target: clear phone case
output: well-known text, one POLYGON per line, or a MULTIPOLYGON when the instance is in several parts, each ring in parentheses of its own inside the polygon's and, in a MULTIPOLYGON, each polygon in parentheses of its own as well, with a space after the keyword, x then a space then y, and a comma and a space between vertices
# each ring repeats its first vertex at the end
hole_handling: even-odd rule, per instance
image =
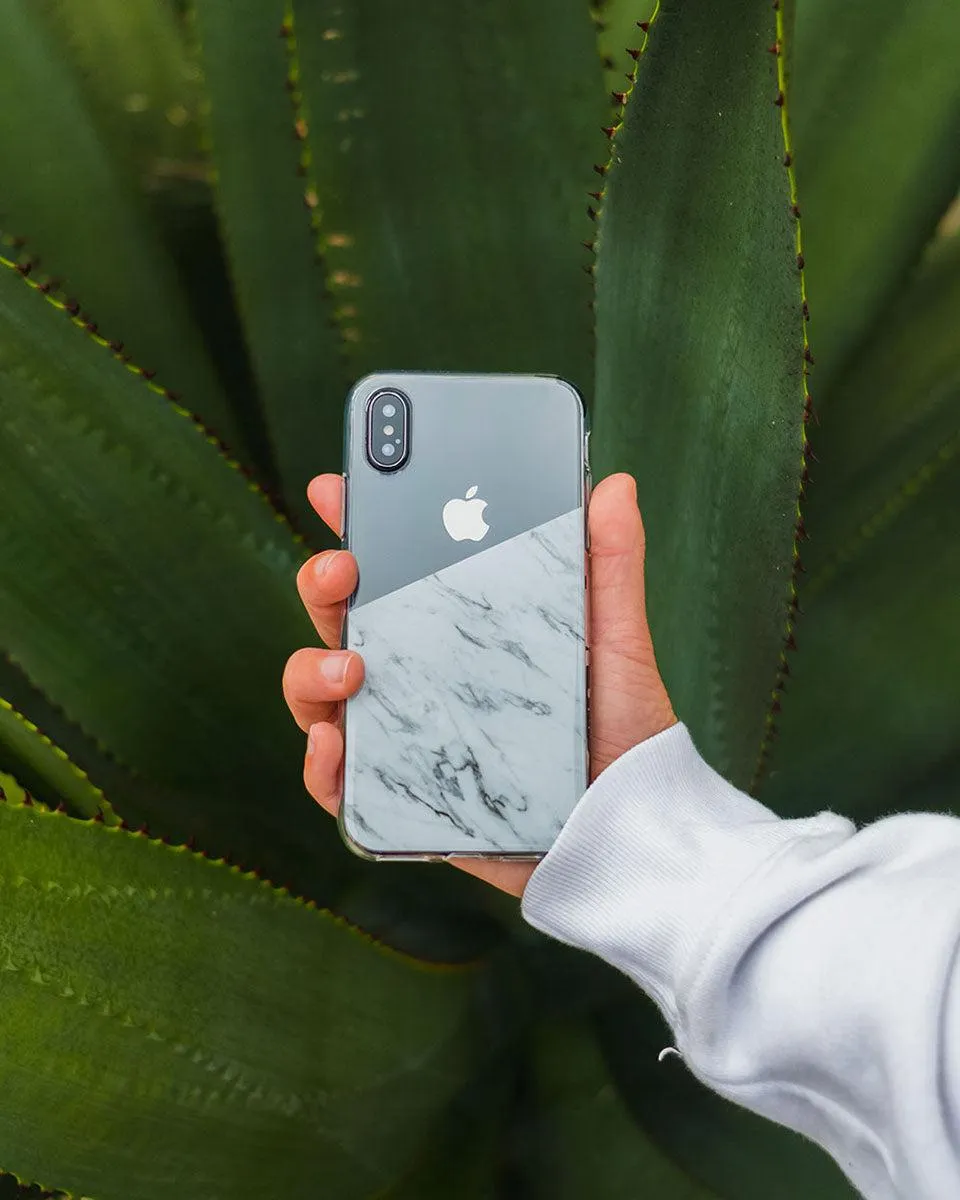
POLYGON ((392 373, 365 377, 352 390, 346 407, 346 478, 343 544, 358 557, 360 583, 348 607, 343 643, 365 657, 366 682, 346 706, 344 790, 339 827, 349 846, 364 857, 422 859, 466 855, 532 857, 546 852, 587 785, 587 697, 585 500, 589 482, 582 402, 574 387, 555 377, 392 373), (395 470, 386 454, 404 456, 395 470))

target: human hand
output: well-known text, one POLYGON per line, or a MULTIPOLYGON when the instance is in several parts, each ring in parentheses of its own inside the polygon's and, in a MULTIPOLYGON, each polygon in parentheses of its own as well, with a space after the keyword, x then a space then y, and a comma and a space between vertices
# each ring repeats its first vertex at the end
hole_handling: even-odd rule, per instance
MULTIPOLYGON (((646 617, 644 579, 644 532, 632 476, 617 473, 595 485, 587 512, 590 535, 590 627, 588 641, 591 656, 590 737, 591 780, 636 744, 671 726, 676 720, 657 667, 646 617)), ((314 556, 299 570, 297 585, 301 599, 327 649, 305 648, 296 651, 287 662, 283 678, 284 697, 299 727, 309 735, 303 776, 308 792, 332 815, 338 812, 342 791, 343 739, 340 728, 342 704, 363 683, 363 662, 356 652, 339 650, 345 602, 357 586, 357 563, 350 552, 332 550, 314 556)), ((516 896, 520 896, 536 864, 457 857, 452 864, 516 896)), ((318 514, 335 533, 340 534, 342 478, 328 473, 312 480, 307 495, 318 514)))

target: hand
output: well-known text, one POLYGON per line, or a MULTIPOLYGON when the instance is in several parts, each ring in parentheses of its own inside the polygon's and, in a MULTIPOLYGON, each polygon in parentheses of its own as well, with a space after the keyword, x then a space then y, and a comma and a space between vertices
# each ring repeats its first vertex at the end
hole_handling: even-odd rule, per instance
MULTIPOLYGON (((591 779, 631 747, 676 723, 676 719, 658 670, 646 618, 644 580, 644 532, 633 477, 620 473, 603 480, 594 489, 589 508, 590 551, 591 779)), ((343 740, 339 725, 342 703, 359 688, 365 671, 359 654, 339 649, 345 601, 358 584, 357 562, 349 552, 332 550, 313 556, 300 570, 297 580, 298 592, 322 640, 332 649, 304 648, 293 653, 282 677, 285 699, 300 728, 309 735, 303 775, 308 792, 334 816, 341 800, 343 740)), ((462 858, 451 860, 458 867, 514 895, 520 896, 536 864, 462 858)), ((342 477, 330 474, 314 478, 307 492, 314 509, 335 533, 340 534, 342 477)))

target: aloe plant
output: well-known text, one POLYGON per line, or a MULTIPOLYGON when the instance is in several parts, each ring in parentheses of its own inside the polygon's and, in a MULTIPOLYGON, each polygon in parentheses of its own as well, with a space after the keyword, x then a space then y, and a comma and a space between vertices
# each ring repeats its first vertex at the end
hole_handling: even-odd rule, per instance
POLYGON ((0 1168, 22 1182, 102 1200, 236 1197, 530 1198, 834 1198, 852 1193, 816 1148, 709 1095, 673 1060, 655 1061, 668 1036, 651 1004, 607 968, 534 936, 506 901, 444 867, 376 868, 351 858, 301 787, 302 740, 283 710, 278 681, 288 653, 313 638, 292 586, 297 567, 325 537, 302 492, 313 473, 339 469, 341 402, 350 379, 375 367, 563 373, 589 397, 595 474, 623 468, 637 475, 649 536, 649 604, 660 660, 676 706, 711 763, 786 815, 833 807, 865 820, 893 809, 952 806, 960 776, 960 645, 955 635, 960 548, 952 528, 960 499, 960 244, 947 210, 960 185, 960 7, 918 0, 907 23, 893 3, 731 0, 720 18, 709 0, 571 0, 399 5, 382 0, 193 0, 0 0, 0 650, 0 1068, 0 1168))

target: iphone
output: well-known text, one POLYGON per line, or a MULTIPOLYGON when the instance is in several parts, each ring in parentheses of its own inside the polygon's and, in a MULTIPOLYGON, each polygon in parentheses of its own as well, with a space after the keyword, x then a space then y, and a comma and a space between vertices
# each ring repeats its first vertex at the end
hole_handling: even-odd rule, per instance
POLYGON ((369 375, 353 387, 346 404, 343 543, 357 558, 360 582, 347 607, 343 644, 365 658, 365 682, 346 705, 341 835, 356 853, 376 859, 443 859, 451 856, 536 857, 547 851, 587 784, 586 508, 589 474, 583 404, 574 386, 552 376, 397 373, 369 375))

